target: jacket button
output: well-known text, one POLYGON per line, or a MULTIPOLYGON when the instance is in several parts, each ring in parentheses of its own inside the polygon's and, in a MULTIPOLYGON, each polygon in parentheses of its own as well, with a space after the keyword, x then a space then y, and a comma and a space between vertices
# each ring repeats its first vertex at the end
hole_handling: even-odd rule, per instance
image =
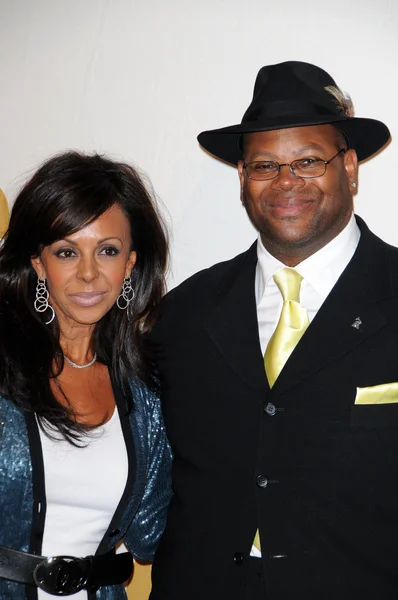
POLYGON ((118 529, 114 529, 109 532, 109 537, 113 537, 117 536, 120 532, 120 530, 118 529))
POLYGON ((267 415, 272 416, 273 416, 276 414, 277 410, 274 404, 272 403, 268 403, 265 407, 264 411, 265 411, 267 415))
POLYGON ((239 566, 240 565, 242 565, 244 561, 244 557, 243 553, 236 552, 233 558, 234 563, 239 566))
POLYGON ((262 488, 266 488, 268 484, 268 478, 262 475, 258 475, 256 478, 256 483, 258 487, 262 488))

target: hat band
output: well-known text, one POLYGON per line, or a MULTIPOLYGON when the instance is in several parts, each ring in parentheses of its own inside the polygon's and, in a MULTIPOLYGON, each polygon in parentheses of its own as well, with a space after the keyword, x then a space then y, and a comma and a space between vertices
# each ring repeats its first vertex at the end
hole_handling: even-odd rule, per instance
POLYGON ((306 115, 306 120, 317 120, 317 118, 328 117, 344 118, 344 114, 335 107, 331 107, 330 105, 310 103, 298 100, 280 100, 269 104, 265 103, 260 106, 256 105, 250 107, 243 116, 242 123, 249 122, 274 120, 288 116, 290 121, 294 121, 296 116, 302 116, 306 115))

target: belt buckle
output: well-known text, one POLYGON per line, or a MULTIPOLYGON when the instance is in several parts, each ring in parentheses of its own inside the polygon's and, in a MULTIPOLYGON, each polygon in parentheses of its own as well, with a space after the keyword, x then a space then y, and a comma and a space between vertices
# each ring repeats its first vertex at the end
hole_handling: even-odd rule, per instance
POLYGON ((36 567, 33 573, 33 578, 37 587, 50 594, 57 596, 65 596, 74 594, 80 591, 87 585, 91 564, 90 558, 79 558, 63 555, 58 556, 51 556, 40 562, 36 567))

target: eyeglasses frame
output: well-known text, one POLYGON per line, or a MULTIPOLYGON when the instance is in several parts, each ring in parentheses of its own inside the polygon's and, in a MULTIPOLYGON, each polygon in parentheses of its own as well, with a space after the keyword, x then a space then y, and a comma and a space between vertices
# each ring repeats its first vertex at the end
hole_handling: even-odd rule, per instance
POLYGON ((328 160, 324 161, 321 159, 316 159, 320 162, 323 162, 325 169, 322 175, 308 176, 304 175, 296 175, 295 170, 294 163, 298 162, 305 159, 306 157, 292 161, 291 163, 284 163, 280 164, 276 161, 252 161, 248 163, 244 163, 243 166, 246 172, 248 178, 255 181, 268 181, 273 179, 279 176, 281 171, 281 167, 288 166, 290 171, 295 177, 307 179, 322 177, 326 172, 327 165, 331 163, 340 153, 344 153, 348 150, 345 148, 340 148, 337 153, 328 160), (271 162, 275 164, 278 168, 277 172, 273 176, 266 179, 256 179, 250 176, 247 171, 247 166, 260 162, 271 162))

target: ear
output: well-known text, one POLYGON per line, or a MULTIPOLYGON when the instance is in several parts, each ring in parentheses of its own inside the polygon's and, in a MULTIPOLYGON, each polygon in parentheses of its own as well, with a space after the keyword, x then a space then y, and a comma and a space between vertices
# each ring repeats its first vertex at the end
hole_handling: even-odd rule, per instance
POLYGON ((43 263, 42 263, 40 255, 36 257, 32 257, 31 260, 31 264, 37 275, 37 277, 41 277, 46 278, 46 275, 43 263))
POLYGON ((238 174, 240 182, 240 199, 243 205, 244 203, 244 162, 245 161, 241 160, 238 163, 238 174))
POLYGON ((344 155, 344 167, 347 174, 348 182, 352 191, 354 188, 353 183, 356 183, 355 188, 357 188, 358 178, 358 161, 356 152, 352 149, 348 149, 344 155))
POLYGON ((134 267, 137 259, 137 252, 135 251, 131 251, 127 262, 125 276, 127 278, 129 278, 134 267))

